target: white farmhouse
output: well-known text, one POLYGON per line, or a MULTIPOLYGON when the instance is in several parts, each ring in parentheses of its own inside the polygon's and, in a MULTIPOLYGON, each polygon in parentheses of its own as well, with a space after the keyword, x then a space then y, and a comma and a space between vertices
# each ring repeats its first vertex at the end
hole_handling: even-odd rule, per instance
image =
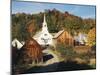
POLYGON ((85 44, 86 45, 88 41, 87 40, 87 35, 83 33, 79 33, 78 36, 74 36, 75 41, 78 42, 80 43, 78 44, 85 44))
POLYGON ((33 36, 33 37, 39 44, 44 46, 47 45, 53 45, 53 39, 52 41, 53 36, 49 33, 46 20, 45 13, 44 16, 44 20, 42 24, 42 31, 41 31, 35 34, 37 35, 33 36))
POLYGON ((14 47, 18 47, 16 48, 19 49, 25 44, 20 43, 16 38, 12 41, 12 46, 14 47))

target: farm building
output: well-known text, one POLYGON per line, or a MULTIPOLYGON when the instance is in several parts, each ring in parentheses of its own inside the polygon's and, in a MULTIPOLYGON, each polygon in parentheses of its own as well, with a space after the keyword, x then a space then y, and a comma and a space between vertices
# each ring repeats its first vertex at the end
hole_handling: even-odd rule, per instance
POLYGON ((63 30, 59 31, 54 37, 54 39, 57 41, 55 42, 59 44, 60 42, 60 44, 64 44, 73 46, 74 40, 74 39, 71 35, 70 33, 67 32, 69 31, 63 30))
POLYGON ((37 41, 32 38, 30 38, 26 40, 24 45, 23 46, 20 51, 22 59, 25 61, 23 62, 31 62, 32 64, 32 60, 33 61, 37 62, 42 61, 42 48, 37 42, 37 41))

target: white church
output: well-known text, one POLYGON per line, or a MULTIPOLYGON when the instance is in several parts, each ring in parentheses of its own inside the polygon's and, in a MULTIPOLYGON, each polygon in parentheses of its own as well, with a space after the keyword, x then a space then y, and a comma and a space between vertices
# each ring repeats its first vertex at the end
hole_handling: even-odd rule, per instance
MULTIPOLYGON (((45 13, 44 15, 44 19, 42 25, 42 30, 36 33, 36 35, 31 38, 34 38, 40 45, 45 46, 54 46, 53 41, 53 36, 49 33, 46 20, 45 13)), ((25 42, 24 43, 20 42, 15 38, 12 42, 12 46, 15 47, 17 44, 17 49, 19 49, 23 46, 25 42)))
POLYGON ((47 46, 49 45, 53 46, 53 38, 52 40, 53 36, 49 33, 47 25, 46 18, 46 17, 44 13, 44 19, 42 25, 42 30, 35 34, 37 35, 33 36, 33 37, 40 45, 47 46))

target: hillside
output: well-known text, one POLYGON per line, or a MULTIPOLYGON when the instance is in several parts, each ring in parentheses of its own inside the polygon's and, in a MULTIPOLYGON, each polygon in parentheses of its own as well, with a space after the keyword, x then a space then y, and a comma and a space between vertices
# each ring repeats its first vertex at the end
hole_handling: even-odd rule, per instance
POLYGON ((40 12, 40 13, 35 14, 31 14, 21 13, 12 14, 12 26, 11 24, 12 28, 12 39, 17 38, 21 41, 27 39, 27 38, 31 33, 31 36, 35 34, 37 30, 38 31, 41 30, 42 23, 43 21, 43 17, 44 13, 45 13, 46 17, 46 19, 48 26, 49 32, 52 33, 58 32, 59 30, 64 29, 68 31, 73 35, 75 31, 76 32, 81 32, 88 33, 90 29, 94 28, 96 24, 96 23, 95 19, 84 19, 80 17, 69 13, 68 11, 64 12, 60 12, 60 11, 56 9, 51 10, 47 9, 49 10, 45 10, 45 12, 40 12), (31 23, 31 24, 28 23, 32 22, 31 23), (33 21, 33 25, 32 23, 33 21))

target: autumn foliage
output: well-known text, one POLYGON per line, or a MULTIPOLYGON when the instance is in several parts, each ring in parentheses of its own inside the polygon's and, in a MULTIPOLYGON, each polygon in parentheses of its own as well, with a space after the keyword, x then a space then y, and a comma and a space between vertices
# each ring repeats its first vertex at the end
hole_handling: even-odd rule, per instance
POLYGON ((88 33, 88 45, 91 46, 95 45, 96 43, 96 28, 91 29, 88 33))

